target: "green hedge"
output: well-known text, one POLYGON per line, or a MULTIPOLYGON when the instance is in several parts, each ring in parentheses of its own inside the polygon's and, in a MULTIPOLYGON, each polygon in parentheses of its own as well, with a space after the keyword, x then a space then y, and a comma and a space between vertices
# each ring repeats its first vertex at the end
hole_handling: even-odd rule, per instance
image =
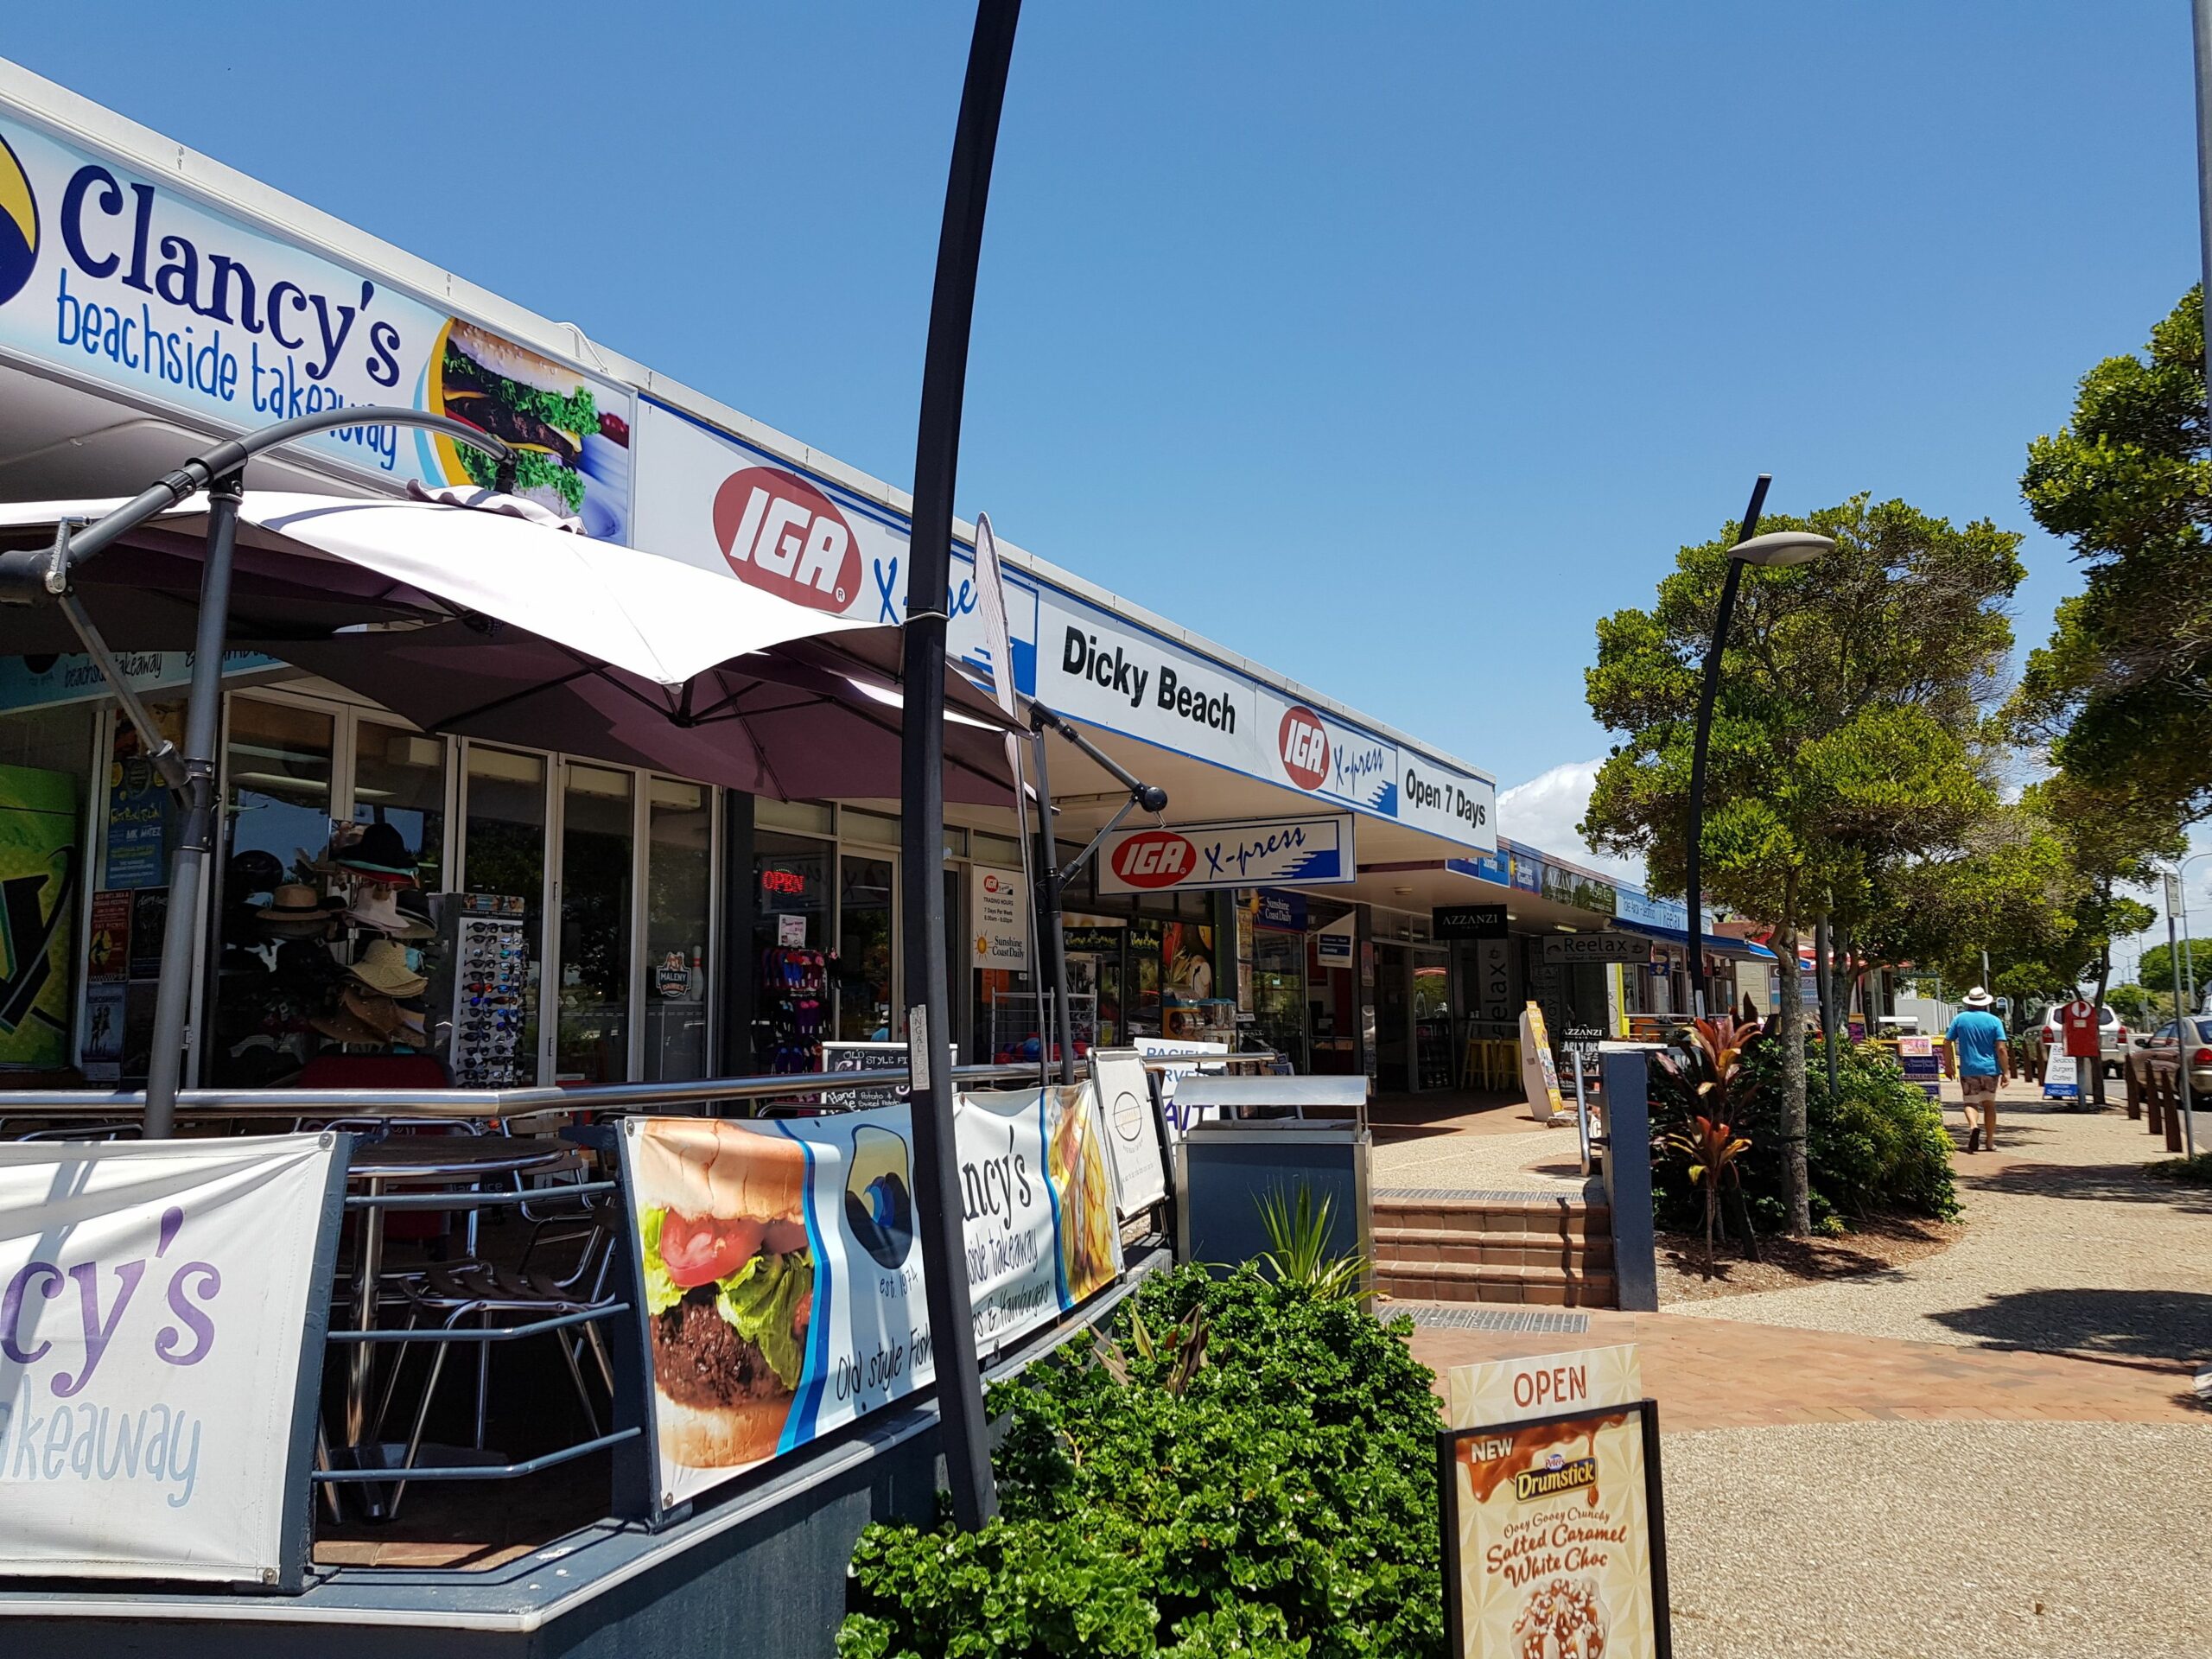
POLYGON ((1386 1327, 1348 1301, 1319 1301, 1304 1287, 1268 1281, 1249 1266, 1224 1280, 1195 1267, 1150 1276, 1133 1298, 1155 1341, 1202 1309, 1208 1325, 1204 1363, 1180 1394, 1172 1389, 1172 1352, 1140 1353, 1125 1310, 1110 1321, 1126 1382, 1099 1363, 1090 1335, 992 1391, 989 1406, 1007 1430, 995 1459, 1001 1514, 978 1534, 874 1525, 858 1541, 839 1651, 843 1659, 1015 1659, 1059 1655, 1337 1659, 1369 1656, 1441 1656, 1443 1639, 1435 1437, 1441 1422, 1431 1372, 1409 1355, 1402 1319, 1386 1327))
MULTIPOLYGON (((1958 1213, 1951 1161, 1953 1146, 1937 1109, 1885 1048, 1838 1042, 1838 1090, 1830 1094, 1822 1046, 1816 1041, 1808 1045, 1808 1160, 1813 1221, 1821 1231, 1840 1231, 1848 1219, 1883 1214, 1949 1219, 1958 1213)), ((1777 1040, 1762 1038, 1745 1049, 1740 1080, 1734 1084, 1733 1127, 1753 1142, 1737 1164, 1754 1222, 1761 1231, 1778 1230, 1786 1224, 1782 1052, 1777 1040)), ((1656 1217, 1661 1228, 1690 1232, 1703 1230, 1703 1199, 1688 1181, 1685 1160, 1661 1146, 1661 1137, 1687 1125, 1694 1110, 1690 1093, 1661 1068, 1653 1069, 1653 1179, 1656 1217)))

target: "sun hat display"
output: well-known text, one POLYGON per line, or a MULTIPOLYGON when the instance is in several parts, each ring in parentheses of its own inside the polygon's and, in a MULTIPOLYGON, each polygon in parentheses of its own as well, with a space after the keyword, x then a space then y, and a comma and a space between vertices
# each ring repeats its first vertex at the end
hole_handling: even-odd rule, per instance
POLYGON ((435 928, 429 916, 429 896, 418 887, 393 889, 404 925, 391 931, 391 937, 404 942, 417 942, 435 938, 435 928))
POLYGON ((270 902, 254 912, 259 919, 275 928, 318 928, 338 912, 315 887, 302 883, 280 883, 274 887, 270 902))
POLYGON ((333 847, 331 861, 345 871, 391 883, 411 883, 415 879, 418 861, 408 849, 397 829, 391 823, 379 822, 367 825, 359 837, 344 845, 333 847))
POLYGON ((349 970, 354 978, 372 989, 389 996, 415 996, 427 988, 427 978, 408 968, 404 949, 397 942, 386 937, 372 941, 349 970))
POLYGON ((377 1032, 381 1039, 388 1040, 398 1035, 403 1027, 402 1014, 397 1004, 389 996, 381 995, 355 985, 349 985, 341 992, 340 1002, 342 1012, 377 1032))
POLYGON ((270 893, 284 880, 283 866, 275 855, 257 849, 238 852, 229 860, 225 874, 225 890, 232 897, 243 899, 257 893, 270 893))
POLYGON ((335 1013, 312 1017, 308 1022, 314 1030, 334 1041, 348 1046, 385 1046, 387 1038, 361 1020, 342 1007, 335 1013))
POLYGON ((1962 1005, 1968 1009, 1986 1010, 1993 1005, 1994 1000, 1986 988, 1976 986, 1969 990, 1962 1000, 1962 1005))
POLYGON ((385 935, 399 935, 410 924, 397 905, 397 887, 365 882, 358 889, 346 913, 346 921, 385 935))

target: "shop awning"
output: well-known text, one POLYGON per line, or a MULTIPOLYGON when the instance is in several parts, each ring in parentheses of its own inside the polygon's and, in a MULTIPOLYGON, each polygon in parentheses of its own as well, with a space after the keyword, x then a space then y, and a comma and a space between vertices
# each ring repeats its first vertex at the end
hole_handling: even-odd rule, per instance
MULTIPOLYGON (((427 728, 530 743, 789 798, 899 792, 899 632, 798 605, 727 576, 505 513, 440 502, 248 492, 242 505, 229 638, 347 686, 427 728)), ((206 498, 194 496, 73 574, 78 594, 111 645, 124 651, 188 647, 198 604, 206 498)), ((999 734, 1006 720, 988 696, 949 669, 946 792, 950 799, 997 805, 1012 797, 999 734)), ((0 536, 16 545, 51 537, 56 523, 98 519, 118 502, 81 500, 0 505, 0 536)), ((0 606, 0 653, 76 649, 75 635, 54 607, 0 606)))
MULTIPOLYGON (((1764 946, 1731 936, 1708 933, 1703 936, 1702 943, 1707 950, 1750 960, 1776 961, 1775 953, 1764 946)), ((1686 946, 1689 941, 1688 931, 1616 918, 1611 925, 1614 929, 1686 946)))

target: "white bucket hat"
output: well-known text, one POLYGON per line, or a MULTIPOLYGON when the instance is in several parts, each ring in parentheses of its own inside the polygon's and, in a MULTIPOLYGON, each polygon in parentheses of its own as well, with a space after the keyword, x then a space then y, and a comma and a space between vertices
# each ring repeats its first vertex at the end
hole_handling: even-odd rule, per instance
POLYGON ((1993 1005, 1994 1000, 1986 988, 1976 986, 1969 990, 1963 999, 1963 1007, 1971 1009, 1986 1010, 1993 1005))

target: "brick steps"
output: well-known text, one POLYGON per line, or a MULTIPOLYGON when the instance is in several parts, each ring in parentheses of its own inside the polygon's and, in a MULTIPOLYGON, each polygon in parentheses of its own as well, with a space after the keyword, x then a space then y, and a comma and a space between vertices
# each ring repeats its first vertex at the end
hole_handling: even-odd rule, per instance
POLYGON ((1488 1193, 1465 1197, 1377 1195, 1372 1202, 1377 1288, 1389 1296, 1421 1300, 1580 1306, 1617 1306, 1609 1211, 1576 1198, 1488 1193))

